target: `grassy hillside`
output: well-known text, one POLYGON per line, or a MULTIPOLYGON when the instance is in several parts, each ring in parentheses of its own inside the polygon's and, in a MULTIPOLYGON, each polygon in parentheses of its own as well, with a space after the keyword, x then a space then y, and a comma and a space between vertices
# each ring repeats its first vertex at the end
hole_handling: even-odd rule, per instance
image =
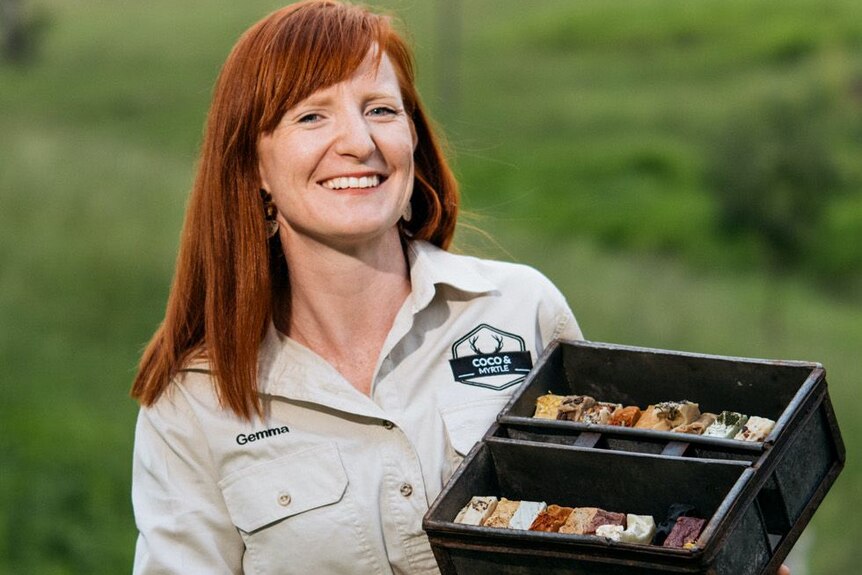
MULTIPOLYGON (((827 295, 806 274, 829 278, 834 265, 854 265, 862 242, 858 119, 851 88, 860 71, 862 6, 848 0, 770 2, 650 0, 627 2, 548 0, 526 3, 509 0, 464 1, 459 97, 444 97, 440 87, 443 64, 434 2, 389 1, 406 18, 418 46, 422 92, 449 131, 472 220, 497 238, 496 247, 465 230, 458 243, 486 254, 527 261, 547 273, 568 296, 588 337, 595 340, 736 355, 817 360, 829 369, 830 388, 851 458, 843 475, 814 519, 813 573, 856 572, 862 528, 845 511, 862 506, 862 472, 853 457, 862 436, 858 422, 862 300, 857 292, 827 295), (821 90, 838 95, 826 113, 839 126, 833 138, 848 190, 832 210, 815 249, 829 256, 778 283, 756 271, 756 252, 742 241, 731 246, 711 233, 714 207, 703 185, 704 156, 724 120, 776 91, 804 94, 821 90)), ((85 0, 33 0, 30 4, 46 23, 41 50, 28 68, 0 67, 0 379, 0 574, 128 573, 135 535, 128 494, 135 406, 127 395, 138 354, 160 320, 170 280, 178 233, 212 83, 223 59, 239 32, 278 4, 270 1, 152 0, 145 3, 85 0)))
POLYGON ((474 204, 508 217, 529 214, 541 219, 544 232, 560 238, 583 233, 610 245, 680 254, 693 266, 708 261, 735 267, 760 265, 758 246, 745 237, 730 241, 715 234, 716 205, 706 175, 716 149, 727 139, 757 135, 763 110, 788 102, 807 111, 786 120, 793 123, 830 125, 829 145, 848 193, 838 200, 810 243, 805 272, 836 274, 848 266, 862 267, 862 172, 858 160, 862 152, 862 33, 858 2, 772 2, 640 0, 633 2, 542 2, 533 11, 469 1, 465 9, 467 21, 483 21, 468 41, 463 70, 463 107, 454 130, 469 137, 462 163, 474 204), (728 134, 735 123, 751 133, 728 134), (851 248, 840 238, 858 238, 851 248))

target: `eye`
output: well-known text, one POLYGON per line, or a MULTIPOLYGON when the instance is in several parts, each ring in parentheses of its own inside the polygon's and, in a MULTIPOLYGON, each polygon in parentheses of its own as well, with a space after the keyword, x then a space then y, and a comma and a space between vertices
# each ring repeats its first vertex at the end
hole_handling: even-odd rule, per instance
POLYGON ((369 110, 368 114, 372 116, 384 116, 397 115, 398 111, 390 107, 386 106, 377 106, 369 110))
POLYGON ((317 113, 309 113, 303 115, 298 118, 297 122, 305 124, 313 123, 318 121, 323 117, 317 113))

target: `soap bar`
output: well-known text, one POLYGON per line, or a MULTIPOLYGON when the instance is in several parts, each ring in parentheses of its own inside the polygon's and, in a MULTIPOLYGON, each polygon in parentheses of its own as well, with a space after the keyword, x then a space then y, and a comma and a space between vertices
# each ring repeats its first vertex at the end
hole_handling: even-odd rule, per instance
POLYGON ((700 415, 699 405, 690 401, 684 400, 679 402, 673 401, 669 401, 651 405, 644 411, 634 428, 648 429, 662 431, 668 431, 680 425, 688 424, 697 419, 700 415))
POLYGON ((533 418, 557 420, 559 408, 564 396, 548 393, 537 398, 535 412, 533 418))
POLYGON ((509 528, 517 529, 528 530, 540 512, 544 511, 547 506, 545 502, 521 501, 515 513, 512 517, 509 523, 509 528))
POLYGON ((587 534, 593 518, 597 512, 599 508, 587 507, 574 508, 564 525, 560 526, 559 533, 577 534, 582 535, 587 534))
POLYGON ((648 515, 644 515, 626 514, 626 527, 620 536, 620 541, 628 543, 643 544, 647 545, 651 543, 656 533, 656 524, 654 518, 648 515))
POLYGON ((696 515, 697 511, 695 507, 691 505, 682 503, 674 503, 669 506, 667 514, 665 518, 658 526, 653 541, 653 545, 662 545, 675 525, 678 517, 696 515))
POLYGON ((715 422, 706 429, 703 434, 705 436, 725 438, 734 438, 739 432, 748 420, 748 416, 740 413, 728 411, 722 411, 718 416, 715 422))
POLYGON ((676 548, 684 548, 689 549, 694 547, 702 529, 706 522, 704 519, 693 517, 687 517, 683 516, 678 518, 673 528, 667 538, 663 543, 663 547, 676 548))
POLYGON ((529 529, 534 531, 553 532, 557 532, 566 521, 573 511, 572 507, 562 507, 551 503, 546 509, 539 513, 531 525, 529 529))
POLYGON ((461 510, 456 517, 454 521, 461 524, 480 526, 493 512, 497 505, 498 501, 497 497, 491 496, 474 496, 461 510))
POLYGON ((585 423, 608 425, 615 410, 623 406, 620 404, 605 402, 598 402, 594 405, 586 410, 585 411, 581 420, 585 423))
POLYGON ((508 528, 511 519, 517 511, 520 501, 513 501, 505 498, 501 498, 493 512, 483 523, 482 525, 486 527, 508 528))
POLYGON ((763 442, 771 432, 775 425, 775 421, 770 419, 757 416, 752 416, 747 421, 742 428, 734 437, 734 439, 752 442, 763 442))
POLYGON ((592 524, 590 525, 589 532, 594 532, 600 525, 622 525, 625 529, 626 523, 626 518, 625 514, 621 513, 606 511, 602 509, 598 509, 592 520, 592 524))
POLYGON ((596 400, 590 396, 582 395, 565 396, 560 404, 557 419, 577 422, 581 421, 585 412, 596 404, 596 400))
POLYGON ((641 410, 636 406, 627 406, 616 409, 613 413, 609 422, 610 425, 629 427, 634 427, 641 416, 641 410))
POLYGON ((603 537, 616 541, 620 541, 625 528, 621 525, 604 524, 597 527, 595 534, 596 536, 603 537))
POLYGON ((673 432, 697 435, 703 434, 706 429, 716 421, 717 415, 710 413, 702 413, 696 420, 688 424, 683 424, 672 429, 673 432))
POLYGON ((620 525, 625 527, 625 515, 621 513, 610 512, 602 509, 591 507, 585 507, 574 509, 564 525, 560 527, 559 532, 572 534, 587 535, 595 534, 597 528, 602 525, 620 525))

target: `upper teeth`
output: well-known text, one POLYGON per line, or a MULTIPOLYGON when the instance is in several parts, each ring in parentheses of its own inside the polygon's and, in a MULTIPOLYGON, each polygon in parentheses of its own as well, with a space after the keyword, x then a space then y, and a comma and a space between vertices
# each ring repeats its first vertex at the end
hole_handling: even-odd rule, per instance
POLYGON ((322 185, 330 189, 361 188, 376 187, 379 183, 379 175, 371 175, 373 176, 353 177, 339 177, 333 178, 322 183, 322 185))

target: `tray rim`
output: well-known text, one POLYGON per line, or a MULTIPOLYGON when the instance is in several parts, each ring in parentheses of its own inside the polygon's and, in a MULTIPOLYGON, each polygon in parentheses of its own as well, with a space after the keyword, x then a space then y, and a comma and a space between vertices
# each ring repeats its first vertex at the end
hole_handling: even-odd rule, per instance
POLYGON ((798 409, 826 378, 826 371, 821 363, 796 360, 780 360, 709 354, 590 341, 558 338, 551 341, 537 360, 536 365, 544 365, 550 356, 564 346, 615 351, 656 354, 668 356, 778 367, 808 368, 810 372, 776 421, 774 428, 763 442, 748 442, 727 438, 707 437, 662 431, 576 422, 540 419, 518 415, 507 415, 538 375, 540 370, 534 368, 497 415, 496 421, 502 425, 532 426, 576 433, 591 432, 611 434, 706 445, 711 447, 740 449, 760 453, 770 448, 782 435, 789 422, 793 419, 798 409))
POLYGON ((747 461, 697 458, 669 455, 606 451, 611 457, 686 461, 741 468, 741 473, 723 498, 720 505, 708 519, 698 540, 706 539, 705 544, 689 549, 680 549, 618 542, 597 536, 566 534, 474 526, 459 524, 453 521, 433 518, 442 502, 449 494, 468 466, 478 455, 481 448, 490 449, 491 444, 524 446, 542 449, 589 453, 595 453, 595 449, 576 446, 552 444, 541 442, 492 437, 488 437, 474 446, 423 518, 422 525, 429 537, 463 539, 477 541, 484 540, 486 547, 517 548, 527 551, 536 546, 550 545, 554 547, 582 549, 589 553, 598 550, 612 554, 618 559, 632 555, 692 563, 710 563, 720 549, 717 542, 719 537, 741 519, 741 515, 733 516, 736 507, 741 506, 740 499, 743 493, 756 494, 757 490, 746 489, 757 478, 757 471, 747 461))

